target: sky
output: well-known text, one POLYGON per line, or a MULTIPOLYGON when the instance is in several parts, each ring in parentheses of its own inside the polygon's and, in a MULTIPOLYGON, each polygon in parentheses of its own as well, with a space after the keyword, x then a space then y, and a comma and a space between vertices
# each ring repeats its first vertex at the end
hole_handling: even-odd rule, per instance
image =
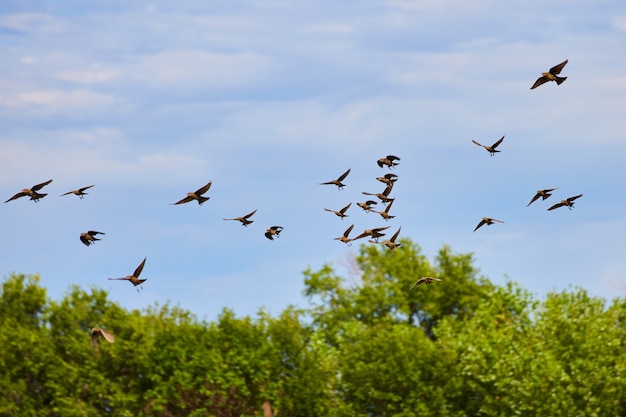
POLYGON ((202 319, 213 320, 226 307, 241 315, 253 315, 261 308, 277 316, 288 305, 306 306, 302 271, 329 263, 341 271, 359 251, 333 239, 354 223, 354 236, 366 228, 388 226, 416 242, 431 261, 444 243, 457 253, 472 253, 481 274, 499 285, 511 279, 538 296, 579 287, 608 300, 626 294, 626 5, 622 0, 550 1, 371 0, 336 2, 271 0, 249 1, 159 1, 5 0, 0 3, 0 194, 5 201, 20 190, 53 178, 39 204, 23 198, 1 205, 0 274, 37 273, 51 298, 60 299, 72 286, 105 288, 110 299, 131 310, 169 303, 189 310, 202 319), (367 198, 361 192, 381 192, 385 186, 374 179, 390 171, 375 162, 387 154, 400 156, 390 222, 355 206, 367 198), (568 58, 561 75, 569 78, 559 86, 552 82, 529 90, 541 73, 568 58), (130 275, 146 256, 143 291, 139 293, 128 283, 106 279, 130 275), (171 205, 212 180, 208 203, 171 205), (97 244, 86 248, 77 237, 88 229, 106 233, 97 244), (526 206, 538 188, 557 188, 550 199, 526 206), (580 193, 574 209, 545 210, 552 204, 580 193), (319 183, 335 179, 350 167, 344 190, 319 183), (491 144, 506 136, 494 157, 470 141, 491 144), (241 216, 257 209, 249 227, 221 219, 241 216), (284 226, 281 237, 270 242, 263 235, 267 226, 284 226), (505 221, 472 232, 483 215, 505 221), (64 192, 94 184, 84 200, 64 192), (322 209, 337 210, 352 202, 344 221, 322 209))

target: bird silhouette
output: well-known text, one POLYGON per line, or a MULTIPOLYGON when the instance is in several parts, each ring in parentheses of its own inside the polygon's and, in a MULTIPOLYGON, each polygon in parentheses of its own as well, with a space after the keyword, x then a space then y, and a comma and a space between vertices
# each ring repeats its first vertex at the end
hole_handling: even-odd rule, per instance
POLYGON ((101 239, 96 238, 95 236, 99 234, 105 235, 105 233, 97 231, 90 230, 90 231, 83 233, 80 234, 80 240, 84 245, 89 246, 92 244, 95 244, 96 241, 100 241, 101 239))
POLYGON ((83 199, 85 194, 86 195, 89 194, 84 192, 84 191, 94 186, 95 185, 91 185, 89 186, 83 187, 78 189, 67 192, 59 196, 63 196, 71 194, 77 195, 80 199, 83 199))
POLYGON ((341 182, 342 181, 347 177, 350 172, 351 169, 348 169, 348 170, 341 175, 341 176, 334 180, 322 183, 319 185, 336 185, 340 191, 346 185, 341 182))
POLYGON ((376 228, 370 229, 365 229, 365 231, 353 239, 351 240, 353 241, 368 236, 372 237, 375 241, 377 244, 378 242, 378 238, 384 236, 385 234, 380 232, 387 229, 391 226, 387 226, 385 227, 376 228))
POLYGON ((280 226, 271 226, 271 227, 267 229, 264 235, 270 240, 274 240, 274 237, 278 238, 280 237, 280 233, 284 228, 280 226))
POLYGON ((186 197, 171 205, 177 205, 186 203, 190 202, 194 200, 198 201, 198 204, 201 205, 210 199, 210 197, 205 197, 201 195, 205 193, 211 188, 212 182, 209 182, 204 186, 194 192, 189 192, 186 197))
POLYGON ((339 217, 343 220, 344 217, 349 217, 345 213, 349 208, 351 205, 351 203, 350 203, 338 211, 333 210, 325 208, 323 209, 326 211, 333 213, 339 217))
POLYGON ((90 347, 94 347, 98 345, 101 337, 105 339, 108 343, 114 343, 115 339, 114 336, 105 330, 97 327, 93 327, 91 331, 90 340, 90 347))
POLYGON ((255 208, 255 210, 248 214, 244 216, 233 218, 226 218, 222 220, 235 220, 241 222, 242 226, 246 227, 250 224, 254 222, 253 220, 249 220, 249 218, 255 214, 257 210, 255 208))
POLYGON ((351 243, 352 239, 351 239, 348 237, 354 227, 354 224, 353 224, 345 230, 342 236, 334 238, 334 240, 337 240, 343 242, 347 244, 347 246, 352 246, 351 243))
POLYGON ((559 64, 553 67, 547 72, 543 72, 541 77, 537 79, 531 88, 531 90, 549 81, 554 81, 559 85, 565 81, 568 77, 563 77, 557 76, 568 62, 567 58, 566 60, 559 64))
POLYGON ((29 189, 24 189, 4 202, 6 203, 13 200, 26 196, 30 196, 30 200, 36 202, 40 199, 48 195, 44 193, 43 194, 37 193, 40 189, 49 184, 54 180, 51 179, 47 181, 33 186, 29 189))
POLYGON ((438 281, 442 281, 441 279, 432 277, 423 277, 419 279, 410 287, 410 291, 414 288, 419 285, 425 284, 426 286, 430 286, 433 282, 438 281))
POLYGON ((486 224, 486 225, 490 225, 494 223, 495 222, 504 223, 503 221, 491 218, 485 217, 483 217, 474 230, 474 232, 482 226, 486 224))
POLYGON ((375 196, 380 199, 383 203, 388 203, 394 199, 388 197, 393 187, 388 185, 382 193, 378 193, 376 194, 374 193, 362 192, 362 194, 367 195, 375 196))
POLYGON ((574 201, 582 196, 584 194, 581 194, 576 196, 570 197, 555 204, 546 210, 550 211, 563 206, 569 207, 567 208, 571 210, 574 206, 574 201))
POLYGON ((559 188, 551 188, 549 189, 537 190, 536 194, 533 197, 527 205, 527 207, 531 205, 534 202, 541 197, 542 201, 548 198, 552 195, 551 192, 558 189, 559 188))
MULTIPOLYGON (((107 278, 110 280, 126 280, 130 282, 136 287, 140 285, 147 280, 145 279, 139 279, 139 277, 144 267, 147 258, 144 258, 144 259, 140 264, 135 270, 132 275, 121 278, 107 278)), ((139 292, 139 289, 136 290, 139 292)))
POLYGON ((377 202, 372 200, 368 200, 364 202, 357 202, 357 205, 362 208, 365 212, 369 212, 374 211, 372 208, 372 206, 377 204, 377 202))
POLYGON ((379 181, 384 183, 388 186, 393 186, 393 185, 398 178, 397 174, 389 173, 385 175, 380 177, 375 178, 379 181))
POLYGON ((393 218, 396 217, 391 215, 390 216, 389 211, 395 200, 396 199, 391 199, 391 200, 389 203, 386 207, 384 211, 377 211, 378 215, 379 214, 384 218, 382 219, 388 220, 393 218))
POLYGON ((472 142, 477 145, 486 149, 490 154, 492 156, 497 152, 501 152, 498 150, 496 150, 496 146, 497 148, 502 142, 503 141, 505 136, 502 136, 501 138, 492 145, 490 146, 486 146, 481 144, 475 140, 472 139, 472 142))
POLYGON ((386 246, 390 249, 395 251, 396 249, 397 248, 401 246, 401 243, 395 243, 395 241, 399 235, 401 228, 401 226, 392 237, 388 240, 383 241, 382 244, 386 246))
POLYGON ((392 155, 387 155, 386 157, 380 158, 377 162, 378 166, 382 168, 386 166, 390 169, 396 168, 394 167, 398 165, 398 163, 394 161, 399 161, 400 159, 399 157, 392 155))

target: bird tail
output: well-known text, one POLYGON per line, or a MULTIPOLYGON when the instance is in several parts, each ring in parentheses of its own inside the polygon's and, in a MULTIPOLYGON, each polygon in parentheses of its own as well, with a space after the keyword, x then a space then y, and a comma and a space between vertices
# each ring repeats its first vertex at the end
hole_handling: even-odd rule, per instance
POLYGON ((563 77, 555 76, 555 82, 559 85, 564 82, 567 78, 568 77, 563 77))
POLYGON ((205 202, 209 200, 210 198, 211 197, 207 197, 199 196, 198 199, 198 203, 201 205, 205 202))

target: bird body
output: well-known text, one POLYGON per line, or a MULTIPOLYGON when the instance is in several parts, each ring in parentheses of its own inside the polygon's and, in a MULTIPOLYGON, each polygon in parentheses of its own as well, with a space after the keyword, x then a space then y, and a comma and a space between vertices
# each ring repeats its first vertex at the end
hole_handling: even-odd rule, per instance
POLYGON ((388 186, 393 186, 393 185, 398 178, 397 174, 389 173, 385 175, 381 177, 379 177, 375 178, 379 181, 384 183, 388 186))
POLYGON ((44 193, 38 193, 39 190, 53 181, 52 179, 47 181, 33 186, 29 189, 24 189, 4 202, 6 203, 13 200, 26 196, 30 196, 30 200, 36 202, 40 199, 48 195, 44 193))
POLYGON ((441 279, 432 277, 423 277, 419 279, 410 287, 410 291, 411 290, 417 286, 420 285, 424 284, 428 286, 434 282, 437 281, 442 281, 441 279))
POLYGON ((349 169, 346 171, 339 177, 337 179, 322 183, 319 185, 336 185, 340 191, 346 185, 341 182, 349 175, 351 169, 349 169))
POLYGON ((92 348, 97 345, 98 345, 101 337, 105 339, 106 341, 110 343, 114 343, 115 340, 114 336, 105 330, 100 328, 95 327, 91 329, 90 341, 90 345, 92 348))
POLYGON ((351 243, 349 243, 353 240, 348 237, 354 227, 354 224, 353 224, 345 230, 342 236, 334 238, 334 240, 337 240, 347 244, 349 246, 351 246, 351 243))
POLYGON ((574 201, 579 198, 584 194, 581 194, 576 196, 570 197, 555 204, 546 210, 550 211, 560 207, 566 206, 567 208, 571 210, 574 206, 574 201))
POLYGON ((364 202, 357 202, 357 205, 362 208, 365 212, 369 212, 374 211, 372 208, 372 206, 377 204, 377 202, 372 200, 368 200, 364 202))
POLYGON ((401 243, 395 243, 395 241, 399 235, 401 228, 401 226, 392 237, 388 240, 383 241, 382 244, 386 246, 390 249, 395 251, 396 249, 397 248, 401 246, 401 243))
POLYGON ((490 225, 494 224, 494 222, 504 223, 503 221, 491 218, 485 217, 483 217, 474 230, 474 232, 479 228, 484 225, 490 225))
POLYGON ((548 189, 538 190, 531 200, 527 205, 527 207, 541 197, 542 201, 548 198, 552 195, 551 192, 558 189, 559 188, 550 188, 552 189, 548 189))
POLYGON ((62 196, 68 195, 71 194, 77 195, 80 199, 83 199, 85 194, 86 195, 89 193, 85 193, 85 189, 86 190, 94 186, 95 185, 91 185, 89 186, 83 187, 78 189, 67 192, 61 195, 62 196))
POLYGON ((177 205, 187 203, 196 200, 200 206, 211 198, 202 196, 202 194, 206 193, 210 188, 213 182, 209 182, 204 186, 200 188, 194 192, 189 192, 186 197, 173 204, 173 205, 177 205))
POLYGON ((365 231, 353 239, 352 238, 353 241, 368 236, 374 238, 375 242, 378 242, 378 238, 384 236, 385 234, 380 232, 387 229, 391 226, 385 226, 387 227, 382 227, 370 229, 365 229, 365 231))
POLYGON ((390 169, 396 168, 394 167, 398 165, 398 163, 394 161, 399 161, 400 159, 399 157, 392 155, 387 155, 386 157, 380 158, 377 162, 378 166, 382 168, 386 166, 390 169))
POLYGON ((503 142, 505 136, 503 135, 500 139, 490 146, 483 145, 478 142, 477 141, 472 139, 472 142, 478 146, 485 148, 490 154, 492 156, 496 153, 501 151, 495 149, 503 142))
POLYGON ((325 208, 323 209, 326 211, 333 213, 339 217, 343 220, 344 217, 349 217, 345 213, 351 205, 351 203, 350 203, 338 211, 333 210, 325 208))
POLYGON ((222 220, 235 220, 241 222, 242 226, 246 227, 250 224, 254 222, 253 220, 249 220, 249 218, 255 214, 257 210, 255 208, 255 210, 248 214, 244 216, 233 218, 226 218, 222 220))
POLYGON ((139 279, 139 277, 144 267, 147 258, 144 258, 144 259, 140 264, 135 270, 132 275, 127 276, 122 278, 107 278, 110 280, 126 280, 133 284, 136 287, 146 281, 146 279, 139 279))
POLYGON ((390 216, 389 211, 395 200, 396 199, 391 199, 391 200, 389 203, 386 207, 384 211, 377 211, 378 215, 379 214, 384 218, 382 219, 388 220, 393 218, 396 217, 391 215, 390 216))
POLYGON ((559 64, 553 67, 547 72, 543 72, 540 78, 538 78, 530 89, 534 89, 539 86, 547 82, 552 81, 556 82, 557 85, 559 85, 565 81, 568 77, 561 77, 558 75, 564 67, 568 62, 567 58, 566 60, 559 64))
POLYGON ((284 228, 280 226, 271 226, 271 227, 267 229, 264 235, 270 240, 274 240, 274 237, 280 238, 280 233, 284 228))
POLYGON ((375 196, 380 199, 383 203, 388 203, 394 199, 388 197, 393 187, 388 185, 382 193, 378 193, 378 194, 374 193, 362 192, 362 194, 375 196))
POLYGON ((84 245, 89 246, 92 244, 95 244, 96 241, 100 241, 101 239, 96 238, 95 236, 99 234, 105 235, 104 234, 106 233, 91 230, 90 231, 83 233, 80 234, 80 240, 84 245))

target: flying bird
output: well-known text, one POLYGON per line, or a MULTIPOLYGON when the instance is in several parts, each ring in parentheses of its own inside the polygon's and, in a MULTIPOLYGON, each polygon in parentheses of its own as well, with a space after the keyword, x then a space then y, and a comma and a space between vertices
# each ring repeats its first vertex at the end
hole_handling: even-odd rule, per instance
POLYGON ((342 181, 347 177, 350 172, 350 168, 348 170, 341 175, 341 176, 334 180, 322 183, 319 185, 336 185, 340 191, 346 185, 341 182, 342 181))
POLYGON ((190 202, 194 200, 198 201, 198 204, 201 205, 210 199, 210 197, 205 197, 201 195, 205 193, 211 188, 212 182, 209 182, 204 186, 194 192, 189 192, 186 197, 171 205, 177 205, 186 203, 190 202))
POLYGON ((379 214, 384 218, 382 219, 388 220, 393 218, 396 217, 391 215, 390 216, 389 211, 395 200, 396 199, 391 199, 391 200, 389 203, 386 207, 384 211, 377 211, 378 215, 379 214))
POLYGON ((442 281, 441 279, 432 277, 423 277, 419 279, 410 287, 410 290, 419 285, 425 284, 426 286, 430 286, 433 282, 438 281, 442 281))
POLYGON ((274 236, 278 238, 280 237, 280 233, 284 228, 280 226, 273 226, 269 228, 265 232, 264 236, 270 240, 274 240, 274 236))
POLYGON ((374 211, 372 207, 372 206, 377 204, 377 202, 372 200, 368 200, 364 202, 357 202, 357 205, 362 208, 365 212, 369 212, 374 211))
POLYGON ((500 151, 495 149, 503 142, 505 136, 503 135, 499 140, 492 145, 490 146, 486 146, 479 143, 475 140, 472 139, 472 142, 477 145, 486 149, 490 154, 492 157, 496 152, 500 152, 500 151))
POLYGON ((491 218, 485 217, 483 217, 474 230, 474 232, 482 226, 486 224, 486 225, 490 225, 494 224, 494 222, 504 223, 503 221, 491 218))
POLYGON ((392 155, 387 155, 386 157, 380 158, 377 162, 378 166, 382 168, 385 166, 389 167, 389 169, 391 169, 398 165, 398 163, 394 161, 399 161, 400 159, 399 157, 392 155))
POLYGON ((531 90, 549 81, 555 81, 559 85, 565 81, 568 77, 563 77, 557 76, 568 62, 567 58, 566 60, 559 64, 553 67, 547 72, 543 72, 541 77, 537 79, 531 88, 531 90))
POLYGON ((13 200, 26 196, 30 196, 30 200, 36 202, 40 199, 48 195, 44 193, 43 194, 37 193, 40 189, 49 184, 54 180, 51 179, 47 181, 33 186, 29 189, 24 189, 4 202, 6 203, 13 200))
POLYGON ((105 330, 100 328, 94 327, 91 331, 90 343, 90 347, 94 348, 94 346, 98 345, 101 337, 105 339, 107 342, 112 343, 115 341, 114 336, 105 330))
POLYGON ((343 242, 347 244, 347 246, 352 246, 350 242, 353 240, 348 237, 352 230, 353 230, 354 224, 353 224, 345 230, 342 236, 334 238, 334 240, 337 240, 343 242))
POLYGON ((343 220, 344 217, 349 217, 345 213, 349 208, 351 205, 351 203, 350 203, 338 211, 333 210, 325 208, 323 209, 326 211, 333 213, 339 217, 343 220))
POLYGON ((397 174, 389 173, 385 175, 381 177, 379 177, 375 178, 379 181, 384 183, 388 186, 393 186, 393 185, 398 178, 397 174))
POLYGON ((80 234, 80 240, 84 245, 89 246, 92 244, 95 244, 96 241, 100 241, 101 239, 94 237, 99 234, 105 235, 106 234, 102 232, 94 231, 90 230, 90 231, 83 233, 80 234))
POLYGON ((571 210, 574 206, 574 201, 582 196, 584 194, 581 194, 576 196, 570 197, 555 204, 546 210, 553 210, 560 207, 565 206, 569 209, 571 210))
MULTIPOLYGON (((141 263, 135 270, 132 275, 121 278, 107 278, 110 280, 126 280, 130 282, 136 287, 146 281, 146 279, 139 279, 139 277, 144 267, 147 258, 144 258, 144 259, 141 263)), ((139 292, 139 289, 136 290, 139 292)))
POLYGON ((384 236, 385 234, 380 232, 387 229, 391 226, 387 226, 385 227, 376 228, 370 229, 365 229, 365 231, 353 239, 352 238, 353 241, 368 236, 372 237, 375 241, 376 243, 378 242, 378 238, 384 236))
POLYGON ((382 244, 386 246, 390 249, 395 251, 396 249, 397 248, 401 246, 401 243, 395 243, 395 241, 399 235, 401 228, 401 226, 392 237, 388 240, 383 241, 382 244))
POLYGON ((527 207, 541 197, 542 201, 548 198, 552 195, 551 192, 558 189, 559 188, 553 188, 549 189, 537 190, 536 194, 534 196, 531 200, 527 205, 527 207))
POLYGON ((394 199, 388 197, 392 189, 392 186, 387 186, 383 192, 381 193, 376 194, 374 193, 362 192, 362 194, 375 196, 380 199, 383 203, 388 203, 394 199))
POLYGON ((84 192, 84 191, 94 186, 95 185, 91 185, 89 186, 83 187, 78 189, 67 192, 61 195, 62 196, 63 196, 71 194, 77 195, 80 199, 83 199, 85 194, 86 195, 89 194, 84 192))
POLYGON ((226 218, 222 220, 235 220, 241 222, 242 226, 246 227, 250 224, 254 222, 253 220, 249 220, 249 218, 255 214, 257 210, 255 208, 255 210, 248 214, 244 216, 233 218, 226 218))

